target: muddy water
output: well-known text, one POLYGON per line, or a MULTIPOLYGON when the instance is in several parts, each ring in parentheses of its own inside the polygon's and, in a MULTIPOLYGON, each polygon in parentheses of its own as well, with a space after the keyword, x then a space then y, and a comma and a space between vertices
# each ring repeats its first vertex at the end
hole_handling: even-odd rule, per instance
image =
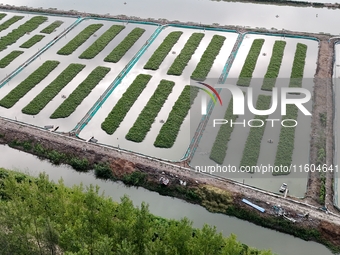
POLYGON ((289 255, 293 254, 306 255, 316 254, 331 255, 331 252, 323 246, 314 242, 307 242, 297 238, 271 230, 260 227, 245 221, 219 214, 212 214, 200 206, 190 204, 178 199, 161 196, 157 193, 148 191, 142 188, 128 188, 120 183, 107 182, 95 179, 92 173, 78 173, 66 166, 54 166, 46 161, 41 161, 36 157, 26 153, 15 150, 6 146, 0 145, 0 154, 7 157, 0 157, 0 167, 11 169, 35 176, 42 172, 48 173, 50 180, 57 182, 61 177, 67 186, 79 185, 81 183, 88 185, 92 184, 100 186, 100 192, 105 192, 105 195, 111 197, 117 202, 125 193, 131 198, 136 206, 140 205, 142 201, 148 202, 151 213, 165 218, 178 219, 186 217, 193 221, 195 227, 202 227, 204 223, 217 226, 217 230, 228 236, 232 233, 236 234, 239 240, 250 246, 262 249, 270 249, 274 252, 280 255, 289 255))

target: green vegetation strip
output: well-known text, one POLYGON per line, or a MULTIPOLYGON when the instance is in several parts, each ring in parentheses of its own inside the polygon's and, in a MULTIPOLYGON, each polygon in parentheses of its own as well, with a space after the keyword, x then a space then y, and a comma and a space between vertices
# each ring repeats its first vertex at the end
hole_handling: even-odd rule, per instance
MULTIPOLYGON (((263 126, 259 127, 251 127, 250 130, 245 146, 243 153, 243 155, 241 161, 240 166, 256 166, 257 164, 258 159, 260 151, 261 143, 264 132, 266 125, 266 120, 268 116, 258 115, 256 115, 254 119, 258 119, 263 121, 263 126)), ((269 109, 271 101, 271 96, 259 95, 257 102, 256 109, 259 110, 265 110, 269 109)), ((261 124, 260 121, 256 121, 258 122, 254 122, 251 124, 255 126, 261 124)))
POLYGON ((41 65, 37 70, 32 73, 22 82, 18 85, 8 94, 2 99, 0 101, 0 106, 7 108, 10 108, 24 96, 39 83, 48 76, 48 74, 52 72, 59 64, 61 62, 55 61, 47 61, 41 65))
POLYGON ((145 88, 152 77, 151 75, 139 74, 123 95, 119 100, 112 110, 101 125, 101 128, 108 134, 113 134, 119 126, 134 103, 140 95, 145 88))
POLYGON ((137 41, 143 34, 145 31, 145 29, 140 28, 136 28, 132 30, 116 48, 103 60, 106 62, 118 63, 121 59, 126 53, 137 41))
POLYGON ((154 143, 154 147, 167 148, 171 148, 174 144, 178 135, 180 128, 192 105, 194 101, 197 96, 199 89, 195 87, 187 85, 182 92, 178 99, 175 103, 166 121, 163 125, 154 143))
POLYGON ((285 41, 275 41, 270 61, 266 74, 265 73, 263 84, 261 89, 263 90, 272 91, 272 89, 275 85, 279 72, 282 61, 283 56, 286 43, 285 41))
POLYGON ((177 76, 181 75, 183 71, 192 57, 203 38, 204 37, 204 33, 193 33, 178 56, 177 56, 175 60, 169 69, 167 73, 169 75, 177 75, 177 76))
POLYGON ((183 32, 179 31, 175 31, 168 34, 168 35, 161 44, 156 50, 146 64, 145 63, 144 69, 155 70, 157 70, 164 60, 165 58, 173 47, 178 41, 183 32))
POLYGON ((1 24, 0 25, 0 32, 6 29, 16 22, 24 18, 24 16, 15 16, 11 18, 1 24))
POLYGON ((81 59, 91 59, 95 57, 98 54, 114 39, 114 38, 126 27, 122 25, 113 25, 103 34, 88 48, 78 57, 81 59))
POLYGON ((304 71, 307 48, 307 45, 299 43, 298 42, 294 58, 294 60, 291 75, 290 83, 289 87, 291 87, 300 88, 302 85, 302 80, 304 71))
POLYGON ((8 66, 13 60, 23 53, 23 51, 13 51, 6 56, 0 60, 0 68, 4 68, 8 66))
POLYGON ((206 78, 212 67, 214 62, 222 47, 226 38, 223 36, 218 35, 214 35, 212 39, 207 48, 203 54, 198 64, 192 74, 191 79, 196 80, 202 81, 206 78))
POLYGON ((62 55, 69 55, 71 54, 87 40, 88 40, 91 35, 92 35, 104 25, 102 24, 94 24, 90 25, 83 30, 75 37, 61 49, 57 52, 57 54, 62 55))
POLYGON ((51 24, 42 30, 41 29, 40 33, 51 34, 56 28, 60 27, 63 23, 63 21, 57 21, 59 20, 55 21, 51 24))
POLYGON ((249 86, 252 76, 254 70, 260 53, 265 40, 263 39, 255 39, 253 42, 249 52, 242 68, 239 78, 237 82, 237 85, 244 86, 249 86))
POLYGON ((22 110, 23 113, 31 115, 35 115, 39 113, 61 90, 80 72, 82 71, 85 66, 86 65, 76 64, 70 64, 64 71, 60 73, 57 78, 53 81, 39 94, 25 107, 22 110))
MULTIPOLYGON (((275 166, 281 166, 287 167, 289 168, 292 161, 292 157, 294 149, 295 135, 295 127, 285 127, 281 127, 280 135, 275 161, 275 166)), ((285 118, 282 119, 291 119, 296 120, 298 115, 298 108, 294 105, 287 105, 286 114, 285 118)), ((273 172, 273 175, 286 175, 290 173, 288 172, 283 171, 279 172, 273 172)), ((294 122, 290 121, 285 121, 284 125, 294 125, 294 122)))
POLYGON ((34 35, 34 36, 20 46, 20 48, 29 48, 31 47, 42 40, 45 36, 43 35, 34 35))
POLYGON ((4 17, 8 15, 4 13, 0 13, 0 20, 4 18, 4 17))
MULTIPOLYGON (((223 164, 225 156, 226 156, 227 145, 230 139, 230 137, 234 127, 234 125, 224 124, 225 125, 221 125, 213 145, 209 158, 219 164, 223 164)), ((233 115, 233 99, 231 99, 229 103, 228 107, 225 113, 224 119, 229 120, 233 120, 231 121, 235 122, 238 116, 237 115, 233 115)))
POLYGON ((94 69, 87 77, 70 95, 55 111, 50 117, 52 119, 65 118, 71 115, 81 103, 91 92, 96 86, 106 75, 111 69, 107 67, 103 67, 99 66, 94 69))
POLYGON ((165 80, 161 80, 161 81, 154 93, 138 117, 133 126, 129 131, 127 135, 126 134, 126 139, 136 142, 142 142, 149 131, 156 118, 158 114, 171 92, 175 84, 174 82, 165 80))

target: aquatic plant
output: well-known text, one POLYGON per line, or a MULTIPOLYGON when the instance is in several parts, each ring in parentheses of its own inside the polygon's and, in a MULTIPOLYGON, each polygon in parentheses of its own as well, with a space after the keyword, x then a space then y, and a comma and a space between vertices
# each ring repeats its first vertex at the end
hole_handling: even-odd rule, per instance
POLYGON ((13 51, 7 55, 0 60, 0 68, 4 68, 8 66, 11 62, 23 53, 25 52, 22 51, 13 51))
POLYGON ((55 21, 51 24, 42 30, 41 29, 40 33, 51 34, 56 28, 60 27, 63 23, 63 21, 62 21, 56 20, 58 21, 55 21))
POLYGON ((31 47, 42 40, 45 36, 43 35, 35 35, 32 37, 27 41, 20 46, 20 48, 29 48, 31 47))

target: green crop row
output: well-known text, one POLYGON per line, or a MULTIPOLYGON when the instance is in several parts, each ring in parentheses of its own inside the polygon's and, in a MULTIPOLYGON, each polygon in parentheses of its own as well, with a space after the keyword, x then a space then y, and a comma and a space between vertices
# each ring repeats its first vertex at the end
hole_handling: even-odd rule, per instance
POLYGON ((168 35, 156 50, 145 65, 144 68, 145 69, 153 70, 157 70, 164 60, 165 58, 173 47, 178 41, 183 32, 179 31, 175 31, 168 34, 168 35))
POLYGON ((13 60, 23 53, 23 51, 13 51, 6 56, 0 60, 0 68, 4 68, 8 66, 13 60))
POLYGON ((286 47, 286 42, 284 41, 275 41, 269 65, 266 73, 264 77, 264 80, 262 86, 262 90, 272 91, 272 89, 275 85, 276 81, 276 79, 278 76, 284 53, 285 45, 286 47))
POLYGON ((132 106, 145 88, 152 77, 151 75, 139 74, 125 92, 113 108, 104 121, 101 125, 101 128, 108 134, 113 134, 120 125, 131 108, 132 106))
POLYGON ((4 13, 0 13, 0 20, 4 18, 4 17, 8 15, 4 13))
POLYGON ((0 32, 6 29, 16 22, 24 18, 24 16, 15 16, 11 18, 1 24, 0 25, 0 32))
POLYGON ((174 144, 178 135, 181 126, 191 107, 194 101, 197 96, 199 90, 198 88, 187 85, 182 92, 178 99, 175 103, 166 121, 163 125, 154 143, 154 147, 167 148, 171 148, 174 144))
POLYGON ((31 115, 35 115, 39 113, 61 90, 81 71, 82 71, 85 66, 86 65, 76 64, 70 64, 64 71, 60 73, 56 79, 54 80, 41 92, 25 107, 22 110, 23 113, 31 115))
MULTIPOLYGON (((250 130, 249 134, 247 138, 241 161, 240 166, 253 166, 257 165, 257 163, 260 151, 261 143, 264 132, 266 125, 265 123, 268 116, 258 115, 256 115, 254 119, 257 119, 262 120, 262 126, 256 127, 251 127, 250 130)), ((256 109, 259 110, 265 110, 269 109, 271 101, 271 96, 259 95, 257 102, 256 109)), ((261 123, 257 123, 255 122, 251 124, 254 125, 261 125, 261 123)))
POLYGON ((62 55, 69 55, 71 54, 87 40, 88 40, 91 35, 92 35, 104 25, 102 24, 93 24, 88 26, 84 29, 75 37, 70 41, 62 48, 57 52, 57 54, 62 55))
POLYGON ((41 29, 40 33, 51 34, 56 28, 60 27, 63 23, 63 21, 62 21, 56 20, 58 21, 55 21, 51 24, 42 30, 41 29))
POLYGON ((176 58, 175 60, 169 69, 167 73, 169 75, 177 75, 177 76, 181 75, 183 71, 192 57, 203 38, 204 37, 204 33, 193 33, 186 43, 184 47, 176 58))
POLYGON ((290 83, 289 87, 293 87, 298 88, 302 86, 302 80, 304 71, 306 55, 307 51, 307 45, 299 43, 298 42, 294 58, 294 60, 291 75, 290 83))
POLYGON ((203 54, 198 64, 193 72, 191 76, 191 79, 201 81, 205 80, 212 67, 214 62, 222 47, 226 38, 223 36, 218 35, 214 35, 212 39, 207 48, 203 54))
POLYGON ((4 50, 5 49, 10 45, 16 42, 16 41, 27 33, 31 32, 37 28, 40 25, 47 20, 47 17, 39 16, 35 16, 23 24, 18 27, 18 28, 13 30, 5 36, 0 39, 0 51, 4 50))
POLYGON ((43 35, 35 35, 32 37, 27 41, 20 46, 20 48, 29 48, 31 47, 42 40, 45 36, 43 35))
POLYGON ((157 116, 171 92, 175 84, 174 82, 165 80, 161 80, 161 81, 154 93, 140 114, 132 127, 129 131, 125 138, 132 141, 137 142, 142 142, 149 131, 157 116))
POLYGON ((253 42, 249 52, 247 56, 241 71, 240 74, 239 78, 237 82, 237 85, 244 86, 249 86, 252 76, 254 70, 260 53, 265 40, 263 39, 255 39, 253 42))
POLYGON ((121 59, 126 53, 137 41, 143 34, 145 31, 145 29, 140 28, 136 28, 132 30, 116 48, 103 60, 106 62, 118 63, 121 59))
MULTIPOLYGON (((275 161, 275 166, 281 166, 289 167, 292 161, 292 157, 294 149, 295 135, 295 127, 286 127, 282 126, 281 128, 280 135, 275 161)), ((287 110, 286 115, 284 119, 289 119, 296 120, 298 115, 298 108, 294 105, 287 105, 286 112, 287 110)), ((289 174, 289 172, 285 172, 283 171, 281 172, 273 172, 273 175, 284 175, 289 174)), ((288 126, 289 125, 295 124, 291 121, 286 121, 284 124, 288 126)))
MULTIPOLYGON (((226 151, 228 147, 227 145, 230 139, 231 134, 233 130, 234 126, 223 124, 225 125, 221 125, 213 145, 209 158, 219 164, 223 164, 226 155, 226 151)), ((231 99, 229 103, 228 107, 225 113, 224 119, 231 120, 235 122, 238 116, 237 115, 233 115, 233 99, 231 99)))
POLYGON ((111 69, 107 67, 97 66, 87 77, 69 96, 54 112, 50 117, 52 119, 65 118, 71 115, 81 103, 91 92, 96 86, 107 74, 111 69))
POLYGON ((78 57, 81 59, 92 59, 98 54, 115 38, 125 27, 126 26, 120 25, 113 25, 104 33, 88 48, 78 57))
POLYGON ((36 70, 32 73, 22 82, 18 85, 8 94, 2 99, 0 101, 0 106, 7 108, 10 108, 24 96, 39 83, 45 78, 58 66, 60 62, 56 61, 46 61, 36 70))

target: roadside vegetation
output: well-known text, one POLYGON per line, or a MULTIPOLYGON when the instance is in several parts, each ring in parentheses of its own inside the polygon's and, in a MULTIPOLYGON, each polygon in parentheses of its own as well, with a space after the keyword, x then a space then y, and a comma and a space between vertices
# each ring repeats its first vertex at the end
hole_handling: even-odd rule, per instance
POLYGON ((298 42, 294 58, 292 70, 291 74, 289 87, 293 87, 300 88, 302 85, 302 80, 304 71, 307 48, 307 45, 299 43, 298 42))
POLYGON ((8 66, 11 62, 23 53, 25 52, 22 51, 13 51, 7 55, 0 60, 0 68, 4 68, 8 66))
POLYGON ((180 37, 183 33, 182 31, 175 31, 168 34, 168 35, 160 45, 155 51, 146 64, 145 63, 144 69, 154 70, 158 70, 159 67, 162 63, 173 47, 178 41, 180 37))
MULTIPOLYGON (((234 125, 231 125, 225 124, 220 126, 218 133, 216 137, 212 148, 210 154, 209 158, 214 161, 218 164, 223 164, 228 146, 227 146, 230 139, 231 134, 234 128, 234 125)), ((237 115, 233 115, 233 99, 231 98, 227 109, 225 113, 224 119, 231 120, 235 122, 238 116, 237 115)))
MULTIPOLYGON (((18 21, 24 18, 24 16, 15 16, 11 18, 1 24, 0 25, 0 32, 8 28, 13 24, 18 21)), ((1 18, 2 19, 4 16, 1 18)))
POLYGON ((254 71, 260 53, 265 40, 263 39, 255 39, 253 42, 249 52, 247 56, 241 71, 240 74, 239 78, 237 82, 237 85, 242 86, 249 86, 251 81, 252 75, 254 71))
POLYGON ((0 100, 0 106, 7 108, 11 108, 12 107, 23 97, 32 89, 44 79, 58 66, 60 62, 56 61, 47 61, 44 63, 37 69, 32 73, 22 82, 18 85, 12 90, 6 96, 0 100))
POLYGON ((178 135, 181 126, 185 118, 188 114, 191 107, 194 101, 197 96, 199 89, 193 86, 187 85, 182 92, 178 99, 175 103, 166 121, 162 126, 158 135, 154 143, 154 147, 167 148, 171 148, 174 144, 178 135))
POLYGON ((113 134, 120 125, 131 108, 140 95, 146 87, 148 83, 152 77, 151 75, 139 74, 135 79, 132 84, 128 87, 126 91, 119 100, 113 108, 104 121, 101 125, 101 128, 108 134, 113 134))
POLYGON ((13 30, 5 36, 2 37, 0 41, 0 51, 6 50, 7 46, 11 45, 17 41, 20 38, 26 34, 31 32, 38 28, 38 26, 39 26, 47 20, 47 17, 41 16, 35 16, 17 28, 13 30))
POLYGON ((69 117, 76 109, 81 103, 91 92, 102 79, 109 73, 111 69, 107 67, 98 66, 94 69, 80 85, 72 92, 58 108, 54 111, 50 117, 51 119, 64 118, 69 117))
POLYGON ((60 73, 56 79, 54 80, 37 95, 27 106, 22 109, 23 114, 36 115, 65 87, 79 72, 81 72, 86 65, 78 64, 70 64, 64 71, 60 73))
POLYGON ((77 49, 86 41, 98 30, 104 25, 102 24, 93 24, 88 26, 84 29, 75 37, 70 41, 62 48, 57 52, 57 54, 62 55, 69 55, 71 54, 77 49))
POLYGON ((170 67, 167 73, 169 75, 174 75, 178 76, 182 75, 183 71, 192 57, 203 38, 204 37, 204 33, 193 33, 188 40, 178 56, 176 58, 172 65, 170 67))
MULTIPOLYGON (((243 166, 256 166, 260 152, 261 143, 264 132, 266 125, 266 120, 268 116, 256 115, 253 119, 258 119, 263 121, 263 126, 259 127, 251 127, 246 142, 243 152, 242 158, 240 163, 240 167, 243 166)), ((259 95, 256 106, 256 110, 266 110, 270 108, 271 96, 259 95)), ((251 124, 255 126, 262 124, 258 121, 251 124)))
POLYGON ((218 255, 233 254, 251 255, 249 254, 271 255, 271 251, 259 251, 238 242, 235 235, 225 238, 216 229, 205 224, 202 229, 193 228, 193 223, 186 218, 179 220, 169 220, 150 214, 148 205, 143 202, 139 208, 134 207, 132 201, 126 196, 122 197, 120 203, 115 202, 110 198, 100 195, 98 187, 81 185, 70 188, 66 187, 62 179, 56 184, 48 179, 48 175, 40 174, 37 179, 23 174, 0 169, 1 194, 0 205, 0 223, 2 227, 0 231, 0 254, 30 254, 35 255, 60 254, 84 255, 145 254, 180 254, 195 255, 200 253, 218 255))
POLYGON ((157 116, 171 92, 175 84, 174 82, 165 80, 161 80, 157 88, 144 108, 131 128, 126 136, 126 139, 131 141, 138 142, 142 142, 149 131, 157 116))
POLYGON ((55 21, 51 24, 42 30, 41 29, 40 33, 51 34, 53 32, 54 32, 55 29, 59 27, 63 24, 63 21, 62 21, 56 20, 58 21, 55 21))
POLYGON ((78 57, 81 59, 92 59, 96 56, 113 40, 125 27, 126 26, 120 25, 113 25, 105 32, 89 47, 78 57))
POLYGON ((272 88, 275 87, 276 80, 278 76, 284 53, 285 45, 286 47, 286 42, 284 41, 275 41, 270 61, 266 74, 265 73, 263 84, 261 89, 263 90, 272 91, 272 88))
POLYGON ((32 37, 27 41, 20 46, 20 48, 29 48, 31 47, 42 40, 45 36, 43 35, 35 35, 32 37))
POLYGON ((127 52, 137 41, 144 33, 145 31, 145 29, 139 28, 134 28, 123 40, 104 60, 106 62, 118 63, 121 59, 127 52))
POLYGON ((223 36, 218 35, 214 35, 212 39, 207 48, 203 54, 198 64, 193 72, 191 76, 191 79, 199 81, 204 81, 206 78, 212 67, 214 62, 222 47, 226 38, 223 36))

